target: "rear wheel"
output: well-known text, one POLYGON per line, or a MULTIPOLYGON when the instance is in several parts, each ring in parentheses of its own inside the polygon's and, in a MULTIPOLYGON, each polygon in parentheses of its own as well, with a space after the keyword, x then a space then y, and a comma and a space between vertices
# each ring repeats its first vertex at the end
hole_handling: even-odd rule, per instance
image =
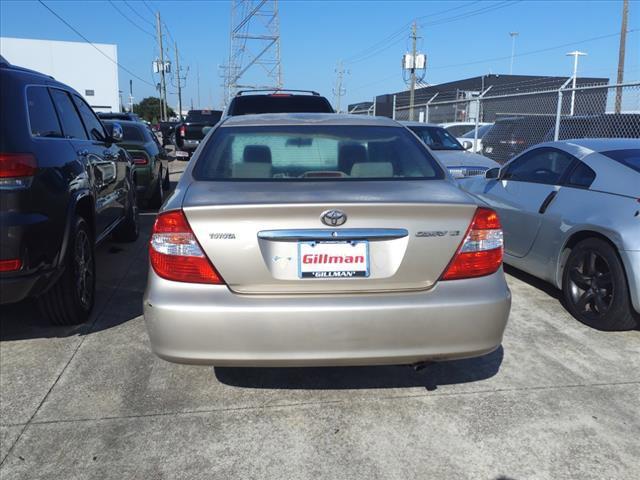
POLYGON ((114 238, 116 241, 127 242, 132 242, 138 239, 139 233, 139 213, 137 201, 136 188, 134 184, 130 184, 128 195, 128 209, 125 218, 114 232, 114 238))
POLYGON ((634 328, 637 324, 637 317, 632 310, 628 285, 622 263, 613 247, 605 241, 597 238, 591 238, 578 243, 571 252, 567 261, 563 279, 563 292, 567 307, 571 314, 583 323, 591 327, 603 330, 628 330, 634 328))
POLYGON ((95 266, 94 243, 93 237, 87 223, 83 218, 79 217, 74 223, 65 254, 64 272, 54 285, 44 294, 38 298, 38 303, 42 313, 55 325, 74 325, 82 323, 88 319, 94 304, 95 288, 95 266))
POLYGON ((163 181, 162 188, 167 191, 170 190, 171 185, 170 184, 170 177, 168 168, 166 169, 165 170, 164 177, 163 181))
POLYGON ((148 207, 152 209, 157 209, 161 207, 164 199, 164 197, 162 185, 163 181, 161 176, 159 176, 155 183, 154 187, 153 192, 148 202, 148 207))

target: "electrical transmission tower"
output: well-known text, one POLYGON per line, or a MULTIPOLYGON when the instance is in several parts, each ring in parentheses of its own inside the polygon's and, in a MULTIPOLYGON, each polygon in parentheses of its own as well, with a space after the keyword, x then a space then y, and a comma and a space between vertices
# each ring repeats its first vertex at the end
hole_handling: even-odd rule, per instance
POLYGON ((228 63, 224 68, 225 104, 240 89, 281 89, 283 85, 280 55, 280 32, 278 6, 278 0, 231 0, 231 18, 230 47, 228 63))
POLYGON ((344 69, 342 61, 339 61, 336 70, 335 70, 337 75, 336 82, 334 89, 333 88, 334 97, 336 100, 336 109, 337 113, 341 113, 341 98, 346 94, 346 90, 343 86, 344 79, 344 75, 350 73, 349 71, 344 69))

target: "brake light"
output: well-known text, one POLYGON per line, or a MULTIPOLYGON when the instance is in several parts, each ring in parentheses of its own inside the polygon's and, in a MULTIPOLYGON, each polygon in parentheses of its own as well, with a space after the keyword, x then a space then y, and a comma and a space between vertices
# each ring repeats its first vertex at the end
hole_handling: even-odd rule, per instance
POLYGON ((183 125, 179 127, 179 133, 181 137, 185 137, 186 133, 186 126, 183 125))
POLYGON ((16 271, 20 269, 22 265, 22 263, 20 259, 10 259, 8 260, 0 260, 0 272, 5 272, 16 271))
POLYGON ((289 94, 279 93, 273 93, 275 94, 270 94, 271 97, 290 97, 293 95, 289 94))
POLYGON ((500 221, 496 212, 490 209, 481 207, 477 210, 464 239, 458 250, 442 276, 442 280, 451 280, 484 276, 494 273, 500 268, 503 258, 503 234, 500 221))
POLYGON ((193 283, 222 284, 224 283, 204 253, 189 225, 184 214, 180 209, 159 214, 155 221, 150 242, 150 262, 153 269, 160 277, 173 281, 193 283))
POLYGON ((37 167, 37 162, 35 156, 29 153, 0 153, 0 188, 15 188, 28 186, 31 177, 35 174, 37 167))
POLYGON ((138 156, 134 156, 133 159, 133 163, 136 165, 146 165, 149 163, 147 158, 146 157, 138 156))

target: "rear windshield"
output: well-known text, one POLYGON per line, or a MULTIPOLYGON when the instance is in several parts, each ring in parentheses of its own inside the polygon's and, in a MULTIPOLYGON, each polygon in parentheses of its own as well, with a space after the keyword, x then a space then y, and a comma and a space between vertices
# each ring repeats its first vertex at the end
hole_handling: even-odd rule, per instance
POLYGON ((393 127, 349 126, 304 126, 223 127, 218 129, 207 143, 194 169, 194 177, 198 180, 263 180, 286 181, 385 179, 440 179, 445 177, 442 169, 425 148, 405 128, 393 127))
POLYGON ((453 135, 442 127, 422 127, 410 126, 409 128, 430 148, 433 150, 465 150, 453 135))
POLYGON ((203 110, 201 111, 189 111, 187 116, 185 122, 190 123, 206 123, 211 125, 215 125, 221 118, 222 112, 217 110, 203 110))
POLYGON ((235 97, 229 109, 229 115, 241 115, 271 113, 333 113, 333 109, 326 98, 320 96, 304 95, 249 95, 235 97))
POLYGON ((640 149, 627 149, 623 150, 616 150, 604 152, 600 152, 604 155, 616 161, 621 163, 634 170, 640 173, 640 149))

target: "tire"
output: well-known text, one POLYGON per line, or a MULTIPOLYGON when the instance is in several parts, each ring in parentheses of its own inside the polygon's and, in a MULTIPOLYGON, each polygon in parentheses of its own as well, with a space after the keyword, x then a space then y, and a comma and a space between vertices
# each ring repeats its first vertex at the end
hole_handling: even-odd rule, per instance
POLYGON ((634 314, 631 302, 629 289, 623 265, 615 249, 606 241, 596 238, 591 238, 580 242, 572 250, 567 260, 563 278, 563 293, 567 308, 572 315, 586 325, 600 330, 613 331, 629 330, 635 328, 638 324, 638 317, 634 314))
POLYGON ((123 242, 134 242, 139 237, 139 212, 135 187, 136 186, 130 183, 129 187, 127 212, 125 218, 122 222, 116 229, 113 236, 116 241, 123 242))
POLYGON ((169 170, 168 169, 165 169, 165 173, 162 184, 162 187, 165 191, 169 191, 171 187, 169 170))
POLYGON ((55 325, 77 325, 87 321, 93 308, 95 297, 95 246, 93 237, 86 221, 79 216, 74 222, 65 254, 64 271, 55 284, 46 292, 38 298, 38 304, 42 313, 55 325))
POLYGON ((162 185, 162 179, 160 175, 155 183, 152 195, 149 199, 147 206, 152 209, 158 209, 161 207, 164 200, 164 197, 162 185))

